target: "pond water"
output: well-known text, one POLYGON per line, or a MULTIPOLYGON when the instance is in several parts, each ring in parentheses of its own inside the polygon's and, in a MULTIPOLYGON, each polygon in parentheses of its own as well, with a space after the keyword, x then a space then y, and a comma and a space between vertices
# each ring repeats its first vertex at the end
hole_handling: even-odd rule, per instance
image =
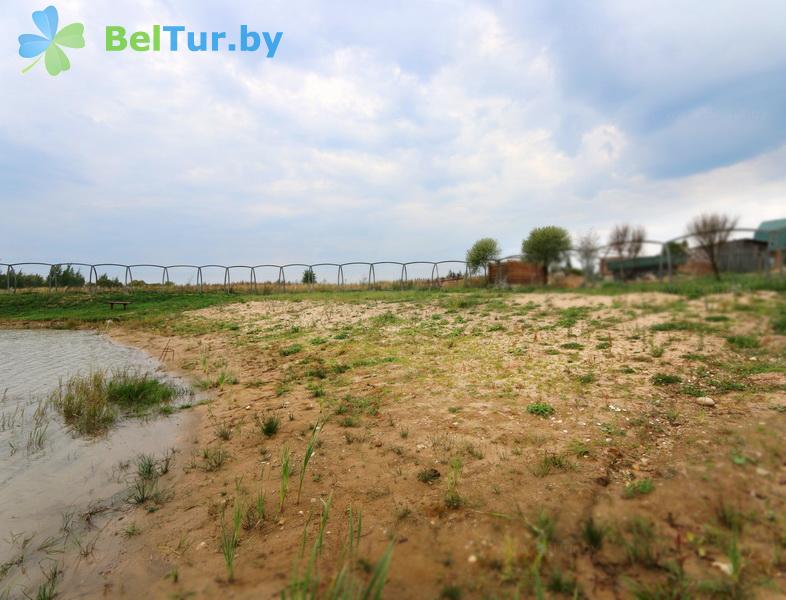
POLYGON ((51 563, 59 563, 72 550, 88 551, 98 533, 96 522, 92 517, 120 507, 127 508, 128 474, 134 471, 133 461, 141 454, 163 456, 182 443, 191 423, 190 411, 178 411, 167 417, 122 420, 105 435, 95 438, 80 437, 66 427, 58 413, 46 407, 48 396, 68 377, 97 370, 127 369, 148 372, 182 386, 184 382, 162 371, 160 364, 141 351, 114 343, 108 337, 89 331, 0 330, 0 598, 22 596, 25 592, 35 597, 36 586, 51 563))

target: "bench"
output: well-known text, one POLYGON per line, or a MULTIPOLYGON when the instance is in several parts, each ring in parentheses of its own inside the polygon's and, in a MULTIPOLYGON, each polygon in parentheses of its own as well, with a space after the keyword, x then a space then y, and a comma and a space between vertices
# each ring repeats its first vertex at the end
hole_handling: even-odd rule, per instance
POLYGON ((108 301, 109 307, 110 305, 110 310, 113 310, 115 305, 121 305, 125 311, 127 307, 130 303, 130 301, 108 301))

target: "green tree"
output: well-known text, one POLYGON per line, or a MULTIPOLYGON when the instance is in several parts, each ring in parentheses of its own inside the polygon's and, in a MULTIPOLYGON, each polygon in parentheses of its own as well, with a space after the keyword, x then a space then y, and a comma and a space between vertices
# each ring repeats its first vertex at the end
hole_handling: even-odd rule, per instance
POLYGON ((571 249, 571 238, 565 229, 554 226, 548 226, 533 229, 530 233, 528 238, 522 242, 522 252, 529 261, 539 264, 542 268, 544 283, 548 284, 548 273, 550 265, 561 260, 566 253, 571 249))
POLYGON ((307 268, 304 272, 302 278, 302 284, 316 284, 316 276, 314 272, 311 268, 307 268))
POLYGON ((55 265, 50 268, 50 272, 46 283, 55 287, 59 286, 66 287, 83 287, 85 284, 85 279, 81 272, 75 269, 69 264, 64 270, 61 265, 55 265))
POLYGON ((482 238, 474 243, 472 247, 467 251, 466 260, 470 273, 475 274, 482 266, 485 274, 488 262, 499 258, 501 252, 499 244, 494 238, 482 238))

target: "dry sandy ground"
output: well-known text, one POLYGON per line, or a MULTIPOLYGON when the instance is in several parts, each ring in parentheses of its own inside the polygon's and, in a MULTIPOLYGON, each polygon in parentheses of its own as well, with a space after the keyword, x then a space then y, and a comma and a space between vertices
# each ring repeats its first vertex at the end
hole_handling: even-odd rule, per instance
POLYGON ((452 294, 419 302, 264 301, 213 308, 189 314, 179 336, 116 328, 110 334, 158 355, 167 344, 175 350, 169 365, 215 388, 215 401, 197 408, 202 423, 162 483, 175 493, 159 506, 134 509, 126 516, 141 532, 124 543, 122 556, 97 574, 107 598, 276 598, 289 585, 301 545, 311 553, 324 500, 332 501, 317 575, 323 592, 344 563, 349 508, 363 516, 358 552, 348 566, 361 582, 391 543, 394 550, 383 598, 535 598, 541 585, 546 597, 626 598, 739 597, 777 598, 786 594, 786 340, 773 333, 769 322, 776 295, 721 296, 689 301, 658 293, 612 297, 556 294, 481 296, 452 294), (266 519, 241 530, 233 582, 229 583, 219 545, 223 513, 228 522, 236 504, 246 513, 261 493, 266 499, 266 519), (299 475, 311 428, 321 422, 316 451, 306 470, 300 502, 296 502, 299 475), (283 448, 291 450, 295 467, 287 497, 278 513, 283 448), (281 419, 277 434, 266 437, 259 424, 272 415, 281 419), (220 467, 205 460, 205 451, 227 453, 220 467))

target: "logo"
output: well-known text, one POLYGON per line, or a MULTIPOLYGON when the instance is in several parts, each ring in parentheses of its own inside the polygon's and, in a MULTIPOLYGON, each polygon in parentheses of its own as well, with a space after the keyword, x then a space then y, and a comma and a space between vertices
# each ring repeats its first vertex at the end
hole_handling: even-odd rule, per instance
POLYGON ((183 25, 154 25, 151 31, 137 31, 129 33, 123 26, 107 26, 105 30, 106 34, 106 52, 120 52, 129 49, 136 52, 162 52, 162 47, 171 52, 186 50, 190 52, 255 52, 264 51, 267 58, 274 58, 283 36, 282 32, 273 33, 266 31, 259 33, 250 29, 247 25, 240 25, 239 42, 229 37, 227 32, 211 31, 190 31, 183 25))
POLYGON ((43 36, 32 34, 24 34, 19 37, 19 55, 24 58, 35 58, 34 62, 27 66, 21 73, 26 73, 39 63, 43 53, 44 62, 47 72, 52 76, 57 76, 62 72, 70 69, 70 61, 61 47, 72 48, 84 48, 84 25, 80 23, 73 23, 58 31, 59 19, 57 9, 52 5, 41 11, 33 12, 32 17, 33 21, 43 36))

